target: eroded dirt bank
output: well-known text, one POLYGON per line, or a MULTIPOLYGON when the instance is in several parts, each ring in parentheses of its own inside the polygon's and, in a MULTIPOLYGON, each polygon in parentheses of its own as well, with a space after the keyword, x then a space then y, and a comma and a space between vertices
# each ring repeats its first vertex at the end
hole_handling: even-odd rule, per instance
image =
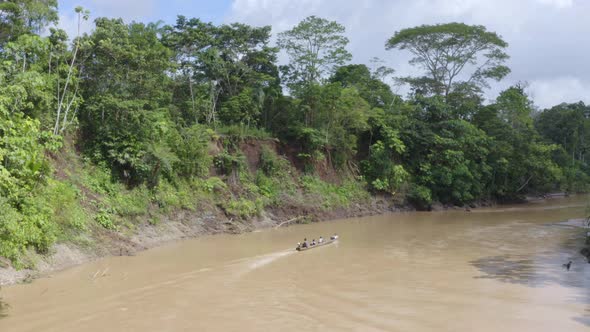
POLYGON ((177 211, 155 226, 145 222, 131 233, 124 233, 97 229, 93 234, 93 238, 89 238, 81 244, 67 243, 60 243, 54 246, 51 252, 46 255, 40 255, 32 252, 28 253, 28 260, 34 263, 35 268, 17 270, 6 261, 0 261, 0 286, 24 282, 107 256, 132 255, 138 252, 183 239, 223 233, 238 234, 263 229, 277 227, 287 227, 297 224, 323 221, 327 220, 367 216, 413 210, 409 207, 396 207, 391 199, 382 197, 372 197, 369 202, 356 204, 347 208, 340 208, 332 210, 325 210, 299 206, 289 205, 268 210, 260 217, 251 220, 243 221, 229 219, 219 211, 209 212, 177 211))
MULTIPOLYGON (((52 252, 47 255, 41 255, 30 252, 29 259, 35 264, 35 268, 17 270, 4 261, 0 261, 0 286, 24 282, 91 261, 107 256, 129 256, 141 251, 179 240, 217 234, 239 234, 258 230, 331 220, 402 212, 415 211, 411 206, 400 206, 390 197, 371 197, 368 202, 355 204, 347 208, 340 208, 332 210, 326 210, 303 206, 287 205, 268 210, 260 217, 245 221, 229 219, 220 211, 206 212, 179 211, 172 214, 156 226, 145 222, 131 233, 124 233, 97 229, 94 233, 93 238, 89 238, 85 244, 61 243, 54 246, 52 252)), ((436 205, 432 211, 453 210, 461 210, 472 211, 471 208, 436 205)), ((570 226, 585 227, 585 219, 572 219, 567 222, 570 226)), ((491 204, 481 204, 474 207, 474 212, 486 210, 491 204)), ((536 199, 528 202, 540 204, 547 200, 536 199)), ((505 205, 509 209, 519 209, 519 205, 505 205)), ((552 200, 559 201, 559 197, 552 200)))

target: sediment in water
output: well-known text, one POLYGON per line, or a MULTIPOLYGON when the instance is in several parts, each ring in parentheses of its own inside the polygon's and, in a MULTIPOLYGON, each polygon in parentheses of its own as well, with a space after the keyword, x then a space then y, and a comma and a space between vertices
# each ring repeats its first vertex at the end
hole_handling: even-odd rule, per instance
MULTIPOLYGON (((380 196, 370 198, 367 202, 354 204, 351 206, 328 210, 310 207, 289 205, 267 209, 262 216, 249 220, 232 220, 217 211, 205 212, 178 211, 169 215, 157 225, 146 223, 141 225, 130 234, 104 230, 99 230, 88 246, 71 243, 59 243, 54 245, 49 255, 41 255, 32 251, 28 251, 28 259, 36 264, 34 268, 17 270, 6 260, 0 261, 0 286, 24 282, 101 258, 111 256, 129 256, 141 251, 179 240, 217 234, 237 234, 276 227, 287 227, 297 224, 355 217, 360 217, 390 213, 416 211, 411 205, 399 205, 390 197, 380 196)), ((488 207, 496 204, 487 202, 466 207, 448 206, 434 203, 432 211, 451 210, 467 210, 488 207)), ((582 254, 590 260, 590 241, 582 254)))
POLYGON ((34 268, 17 270, 6 260, 0 261, 0 286, 24 282, 94 260, 104 257, 129 255, 175 241, 208 235, 221 234, 237 234, 275 227, 286 227, 296 224, 315 222, 353 217, 359 217, 414 210, 410 207, 396 207, 390 199, 373 197, 366 203, 358 203, 349 207, 330 210, 315 209, 311 207, 301 207, 291 206, 269 209, 261 216, 250 220, 232 220, 218 212, 200 212, 178 211, 156 225, 146 223, 141 225, 131 234, 124 234, 119 232, 100 230, 94 239, 88 239, 92 242, 87 246, 71 243, 61 243, 54 245, 50 253, 46 255, 40 255, 31 250, 27 254, 27 259, 35 264, 34 268), (292 218, 294 222, 284 223, 292 218))

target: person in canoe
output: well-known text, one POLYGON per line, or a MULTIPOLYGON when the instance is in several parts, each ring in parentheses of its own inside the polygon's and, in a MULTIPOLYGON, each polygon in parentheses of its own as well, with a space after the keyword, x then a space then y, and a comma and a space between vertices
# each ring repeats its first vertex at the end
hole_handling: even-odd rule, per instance
POLYGON ((324 241, 323 237, 321 236, 320 235, 318 242, 318 244, 322 244, 324 241))
POLYGON ((303 242, 303 243, 298 242, 297 244, 297 248, 295 249, 301 249, 308 248, 308 243, 306 237, 303 242))
POLYGON ((331 240, 337 240, 338 238, 338 236, 335 232, 333 236, 331 236, 331 240))
POLYGON ((315 246, 316 245, 316 241, 314 238, 311 243, 311 246, 315 246))

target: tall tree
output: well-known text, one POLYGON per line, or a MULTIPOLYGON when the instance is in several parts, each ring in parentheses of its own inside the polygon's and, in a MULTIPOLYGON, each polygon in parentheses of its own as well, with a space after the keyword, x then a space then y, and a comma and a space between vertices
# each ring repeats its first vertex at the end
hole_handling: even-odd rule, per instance
POLYGON ((200 117, 204 115, 209 121, 214 118, 218 96, 218 90, 214 81, 209 80, 204 73, 203 64, 201 60, 207 50, 213 44, 213 32, 214 26, 210 23, 206 23, 196 18, 189 18, 179 15, 174 26, 165 26, 162 41, 166 46, 174 51, 174 61, 177 65, 174 75, 175 88, 174 92, 176 104, 180 111, 178 118, 190 123, 198 123, 200 117))
POLYGON ((120 19, 97 18, 95 31, 81 42, 80 56, 82 69, 84 73, 81 85, 85 102, 80 113, 80 119, 87 149, 100 160, 106 160, 130 185, 145 182, 152 185, 157 184, 160 175, 170 171, 171 165, 176 159, 170 151, 168 138, 174 130, 167 111, 171 100, 171 94, 168 88, 171 52, 161 43, 155 26, 138 23, 127 25, 120 19))
POLYGON ((416 88, 426 92, 447 96, 457 86, 466 84, 475 89, 480 89, 488 86, 488 79, 499 80, 506 76, 511 70, 503 64, 510 57, 503 51, 508 45, 500 36, 493 32, 489 32, 484 26, 472 26, 461 23, 447 23, 449 24, 424 25, 417 27, 404 29, 397 32, 386 43, 386 50, 397 49, 410 51, 414 56, 409 62, 413 65, 417 65, 426 71, 426 76, 415 78, 406 78, 405 80, 416 88))
POLYGON ((340 66, 331 77, 330 82, 340 82, 343 87, 353 87, 357 89, 362 98, 369 102, 371 107, 377 107, 385 109, 391 108, 396 98, 396 97, 392 92, 390 86, 381 81, 379 72, 371 72, 366 65, 359 64, 340 66))
POLYGON ((553 143, 560 144, 568 153, 571 157, 572 161, 577 160, 581 162, 586 162, 585 156, 590 148, 590 106, 585 105, 582 101, 577 103, 569 104, 564 103, 543 111, 535 119, 535 126, 541 135, 553 143))
POLYGON ((58 14, 57 10, 58 4, 58 0, 5 0, 0 2, 0 46, 8 41, 13 41, 21 35, 27 33, 36 34, 40 34, 46 26, 52 23, 57 23, 58 19, 58 14))
POLYGON ((180 15, 175 26, 165 28, 164 43, 175 51, 179 68, 177 80, 182 82, 184 93, 179 93, 180 100, 184 94, 190 97, 189 103, 193 120, 203 116, 208 124, 220 120, 226 124, 243 122, 249 124, 255 122, 268 90, 278 86, 278 71, 275 64, 277 49, 269 46, 270 27, 254 27, 237 23, 227 25, 215 26, 209 23, 204 23, 197 19, 187 19, 180 15))
POLYGON ((500 93, 496 100, 496 104, 500 118, 512 128, 522 130, 532 128, 532 121, 533 103, 525 92, 524 87, 519 84, 516 85, 508 88, 500 93))
MULTIPOLYGON (((66 79, 64 84, 63 91, 58 90, 57 96, 58 102, 56 120, 54 127, 54 133, 55 135, 64 131, 66 128, 68 121, 68 114, 78 96, 78 86, 76 86, 75 91, 69 100, 65 99, 65 98, 69 91, 72 94, 68 89, 70 86, 73 79, 74 72, 74 68, 76 64, 77 55, 80 48, 80 27, 82 20, 88 20, 90 12, 79 6, 75 8, 75 10, 78 19, 77 26, 77 35, 74 44, 72 58, 68 68, 66 79), (60 120, 62 109, 64 109, 63 119, 61 122, 61 130, 60 127, 60 120)), ((56 35, 56 30, 52 29, 52 36, 56 35)))
POLYGON ((253 27, 238 23, 227 25, 221 25, 215 29, 214 44, 205 57, 206 74, 218 82, 220 90, 220 120, 227 124, 243 123, 249 125, 256 121, 260 112, 268 87, 278 86, 278 71, 275 64, 278 49, 268 46, 271 28, 270 26, 260 27, 253 27))
POLYGON ((346 49, 349 40, 344 36, 345 28, 339 23, 314 16, 310 16, 303 20, 296 26, 290 30, 283 32, 278 35, 278 43, 279 47, 286 51, 290 59, 290 64, 282 69, 285 73, 284 80, 293 89, 302 84, 305 85, 312 83, 316 83, 327 74, 331 74, 335 68, 351 60, 352 56, 346 49))

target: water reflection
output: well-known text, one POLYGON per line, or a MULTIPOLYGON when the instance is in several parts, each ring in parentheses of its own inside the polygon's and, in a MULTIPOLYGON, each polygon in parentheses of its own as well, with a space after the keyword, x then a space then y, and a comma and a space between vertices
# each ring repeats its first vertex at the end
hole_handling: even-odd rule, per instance
POLYGON ((587 326, 590 326, 590 309, 587 309, 584 316, 580 317, 574 317, 574 320, 587 326))
POLYGON ((1 319, 7 316, 8 306, 8 304, 2 301, 2 298, 0 298, 0 319, 1 319))
MULTIPOLYGON (((473 277, 477 279, 493 279, 503 282, 523 285, 531 287, 540 287, 555 284, 565 287, 574 288, 577 295, 572 300, 589 305, 584 315, 580 317, 575 317, 574 320, 586 325, 590 326, 590 266, 586 260, 578 251, 584 246, 585 239, 582 228, 572 229, 572 235, 560 243, 557 250, 540 252, 528 256, 520 255, 498 255, 480 258, 469 263, 476 268, 483 274, 473 277), (573 262, 569 271, 564 268, 563 264, 571 260, 573 262)), ((564 225, 556 224, 548 224, 549 227, 564 227, 564 225)))
POLYGON ((536 268, 536 263, 531 258, 515 257, 507 255, 495 256, 482 258, 471 262, 470 263, 485 274, 473 278, 494 279, 499 281, 526 285, 534 287, 542 286, 555 281, 552 276, 537 273, 536 268))

